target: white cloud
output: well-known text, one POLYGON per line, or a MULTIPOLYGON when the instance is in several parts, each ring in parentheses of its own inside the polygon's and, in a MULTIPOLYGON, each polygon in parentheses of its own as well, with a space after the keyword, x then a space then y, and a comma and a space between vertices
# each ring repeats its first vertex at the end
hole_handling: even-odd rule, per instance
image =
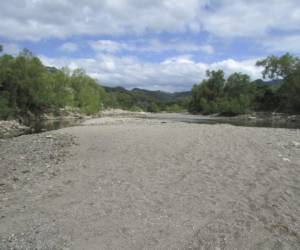
POLYGON ((263 42, 263 44, 268 51, 271 52, 285 52, 296 53, 300 53, 300 35, 289 35, 291 36, 281 37, 274 37, 271 39, 263 42))
POLYGON ((40 56, 41 60, 47 65, 58 67, 68 66, 72 69, 79 68, 85 69, 88 74, 94 78, 98 79, 101 83, 109 85, 119 85, 129 88, 139 87, 149 89, 158 89, 168 91, 176 91, 189 90, 193 84, 198 83, 206 77, 206 70, 223 69, 227 76, 235 71, 249 74, 254 79, 261 77, 261 69, 254 66, 256 60, 237 61, 232 59, 222 61, 209 64, 195 61, 189 56, 182 56, 165 60, 159 63, 155 63, 143 62, 133 57, 119 57, 107 55, 100 55, 96 58, 83 58, 79 59, 59 58, 57 59, 40 56))
POLYGON ((266 35, 272 30, 292 31, 299 30, 300 22, 300 7, 299 0, 186 0, 182 1, 174 0, 103 0, 99 1, 93 0, 11 0, 1 2, 0 15, 0 36, 17 40, 37 40, 52 37, 64 38, 74 35, 106 35, 137 34, 141 35, 150 32, 160 33, 162 32, 177 33, 206 31, 211 34, 223 37, 250 36, 254 37, 266 35))
POLYGON ((0 14, 1 18, 0 27, 0 35, 10 39, 29 40, 38 40, 43 38, 54 37, 62 38, 74 35, 99 35, 108 34, 116 35, 128 33, 135 34, 142 34, 148 31, 157 32, 179 32, 192 30, 196 30, 198 25, 195 20, 200 11, 202 6, 208 2, 208 0, 187 0, 183 1, 171 0, 103 0, 99 1, 91 0, 45 0, 41 1, 31 0, 12 0, 1 2, 0 14))
POLYGON ((130 49, 126 44, 110 40, 99 40, 95 41, 90 41, 89 44, 93 50, 97 51, 98 52, 106 52, 113 53, 117 52, 121 50, 128 49, 130 49))
POLYGON ((249 0, 219 0, 215 1, 212 1, 217 3, 212 11, 205 12, 202 19, 203 27, 208 32, 217 36, 234 37, 240 36, 245 37, 252 37, 268 35, 270 31, 274 30, 289 31, 299 30, 300 22, 300 7, 299 0, 249 0))
POLYGON ((79 46, 76 44, 74 43, 69 42, 62 44, 60 48, 60 50, 67 52, 75 52, 79 50, 79 46))
POLYGON ((133 40, 125 42, 121 42, 110 40, 104 40, 90 41, 89 44, 94 51, 98 52, 102 52, 115 53, 124 50, 124 51, 139 52, 153 52, 157 53, 165 51, 174 51, 183 53, 188 52, 201 52, 207 54, 214 54, 214 47, 208 44, 199 45, 193 42, 180 41, 176 40, 166 41, 164 42, 160 40, 156 39, 140 39, 138 40, 133 40))
POLYGON ((208 54, 213 54, 214 52, 214 47, 208 44, 198 44, 194 42, 182 41, 176 40, 166 41, 164 42, 157 39, 151 39, 149 40, 142 40, 142 46, 136 46, 136 49, 142 51, 156 52, 169 51, 174 51, 183 53, 188 52, 202 52, 208 54))
POLYGON ((237 61, 233 59, 229 59, 218 62, 217 62, 210 64, 210 68, 215 70, 218 69, 223 69, 227 76, 232 73, 239 72, 247 74, 253 78, 251 79, 257 79, 261 77, 261 73, 262 69, 255 66, 256 62, 262 58, 254 58, 256 59, 251 59, 239 61, 237 61))
POLYGON ((200 46, 200 50, 205 53, 208 54, 214 54, 215 50, 213 46, 207 44, 207 45, 200 46))

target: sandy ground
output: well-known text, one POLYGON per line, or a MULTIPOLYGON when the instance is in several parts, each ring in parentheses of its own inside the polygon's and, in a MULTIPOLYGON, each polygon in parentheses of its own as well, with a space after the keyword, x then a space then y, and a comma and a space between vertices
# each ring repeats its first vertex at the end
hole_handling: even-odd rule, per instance
POLYGON ((87 121, 84 125, 36 135, 31 135, 0 141, 0 249, 166 249, 300 249, 300 130, 235 127, 228 125, 206 125, 127 118, 103 118, 87 121))

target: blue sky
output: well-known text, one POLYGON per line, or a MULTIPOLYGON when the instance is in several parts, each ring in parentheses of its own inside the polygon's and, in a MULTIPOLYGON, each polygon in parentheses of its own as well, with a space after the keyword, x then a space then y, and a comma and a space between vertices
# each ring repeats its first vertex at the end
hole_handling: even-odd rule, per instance
POLYGON ((259 78, 262 69, 255 67, 255 61, 271 54, 280 55, 286 52, 299 56, 300 50, 300 4, 298 0, 183 0, 83 0, 12 0, 1 3, 0 14, 0 43, 4 45, 5 52, 15 54, 22 48, 27 47, 42 60, 44 64, 57 67, 82 68, 91 76, 103 84, 131 88, 137 87, 156 90, 175 91, 189 90, 193 84, 204 80, 206 70, 223 69, 227 76, 235 71, 247 73, 254 79, 259 78))

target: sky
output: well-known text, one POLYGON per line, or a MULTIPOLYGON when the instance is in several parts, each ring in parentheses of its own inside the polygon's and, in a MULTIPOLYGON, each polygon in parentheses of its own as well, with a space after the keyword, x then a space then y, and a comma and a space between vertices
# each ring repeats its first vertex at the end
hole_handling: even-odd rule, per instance
POLYGON ((81 68, 103 85, 122 86, 129 89, 140 88, 173 92, 189 90, 193 84, 198 83, 205 79, 207 70, 223 69, 227 76, 234 72, 242 72, 250 75, 253 80, 261 77, 261 69, 255 66, 256 61, 272 54, 279 55, 288 52, 298 56, 300 52, 300 0, 294 0, 11 0, 1 2, 0 15, 0 42, 4 47, 4 52, 16 55, 22 48, 27 48, 40 58, 44 64, 59 68, 67 66, 71 69, 81 68))

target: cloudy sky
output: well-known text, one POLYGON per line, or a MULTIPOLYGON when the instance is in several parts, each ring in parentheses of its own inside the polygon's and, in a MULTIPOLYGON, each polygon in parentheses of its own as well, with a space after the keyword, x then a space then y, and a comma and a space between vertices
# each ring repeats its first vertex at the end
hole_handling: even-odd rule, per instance
POLYGON ((256 60, 271 54, 279 55, 288 52, 300 55, 300 0, 12 0, 1 2, 0 15, 0 44, 4 45, 5 52, 15 54, 22 48, 26 47, 41 58, 45 64, 57 67, 83 68, 90 75, 104 84, 114 86, 119 85, 128 88, 136 87, 169 91, 189 90, 191 86, 204 78, 207 69, 223 69, 227 75, 236 71, 247 73, 254 79, 259 78, 261 70, 254 66, 256 60))

